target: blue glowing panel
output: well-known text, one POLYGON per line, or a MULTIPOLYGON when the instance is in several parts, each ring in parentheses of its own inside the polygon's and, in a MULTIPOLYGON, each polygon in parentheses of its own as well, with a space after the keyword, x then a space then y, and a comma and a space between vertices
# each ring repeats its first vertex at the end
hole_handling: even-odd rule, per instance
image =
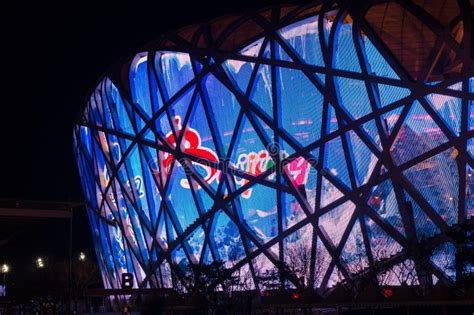
MULTIPOLYGON (((383 262, 387 272, 376 277, 379 284, 398 285, 397 273, 407 273, 406 283, 418 284, 417 274, 406 271, 418 262, 406 251, 413 243, 432 239, 460 220, 474 216, 474 132, 473 78, 431 83, 419 82, 424 87, 414 93, 414 85, 377 41, 354 26, 350 17, 332 11, 280 24, 274 36, 253 38, 231 53, 213 54, 206 50, 164 48, 137 53, 128 63, 120 79, 113 75, 104 77, 90 96, 74 131, 75 150, 103 281, 106 288, 120 288, 121 274, 128 271, 135 275, 134 287, 187 287, 191 264, 208 264, 220 260, 235 274, 253 273, 250 286, 258 287, 258 274, 287 265, 281 275, 292 288, 303 285, 326 290, 383 262), (303 269, 296 265, 301 255, 313 262, 303 269), (408 254, 402 263, 393 257, 408 254)), ((449 242, 436 247, 428 260, 440 270, 452 265, 457 251, 449 242)), ((457 274, 445 271, 444 280, 453 281, 457 274)))

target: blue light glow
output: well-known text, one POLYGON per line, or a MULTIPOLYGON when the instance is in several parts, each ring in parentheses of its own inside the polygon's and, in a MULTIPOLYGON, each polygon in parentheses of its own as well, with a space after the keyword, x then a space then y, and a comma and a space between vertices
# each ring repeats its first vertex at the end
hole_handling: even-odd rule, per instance
MULTIPOLYGON (((279 29, 279 41, 258 39, 229 59, 211 58, 172 51, 143 52, 136 55, 130 65, 127 88, 121 87, 105 76, 90 97, 74 135, 76 153, 100 267, 106 288, 119 288, 123 272, 134 272, 136 287, 172 287, 177 279, 171 276, 176 265, 185 274, 187 265, 223 260, 229 268, 248 270, 251 263, 256 273, 271 269, 278 260, 292 265, 292 251, 316 247, 315 254, 314 287, 330 287, 368 268, 370 260, 377 262, 402 252, 411 236, 420 241, 441 233, 440 226, 457 224, 460 205, 458 150, 452 141, 462 133, 462 99, 458 96, 468 86, 461 82, 445 88, 432 84, 425 84, 425 95, 415 97, 400 78, 404 75, 389 64, 367 35, 354 32, 351 22, 342 22, 335 35, 334 54, 323 53, 321 39, 328 45, 328 36, 336 23, 324 18, 324 27, 318 28, 319 17, 315 16, 279 29), (283 61, 275 66, 259 59, 283 61), (411 222, 405 213, 411 213, 411 222)), ((444 272, 447 279, 455 280, 455 271, 442 267, 451 263, 456 251, 451 243, 443 243, 430 258, 444 272)), ((465 216, 474 216, 474 176, 470 167, 466 166, 465 216)), ((403 274, 414 261, 406 260, 379 277, 380 284, 399 284, 396 274, 403 274)), ((471 98, 467 130, 474 130, 474 106, 471 98)), ((474 160, 474 142, 473 138, 465 143, 468 152, 474 160)), ((417 276, 406 273, 406 283, 417 284, 417 276)))

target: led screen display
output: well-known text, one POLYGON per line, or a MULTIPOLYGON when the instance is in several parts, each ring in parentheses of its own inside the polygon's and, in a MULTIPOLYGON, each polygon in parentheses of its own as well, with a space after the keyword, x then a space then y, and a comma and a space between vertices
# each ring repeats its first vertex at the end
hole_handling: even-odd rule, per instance
MULTIPOLYGON (((201 50, 184 45, 178 49, 153 49, 136 54, 125 67, 128 76, 120 82, 113 75, 105 75, 91 95, 74 130, 75 149, 103 281, 107 288, 121 288, 121 273, 134 273, 134 287, 185 287, 190 264, 208 264, 220 260, 251 289, 265 286, 257 279, 268 270, 279 269, 285 285, 311 287, 325 290, 352 279, 383 262, 385 269, 375 276, 382 285, 418 284, 419 260, 408 250, 413 243, 423 243, 445 233, 448 227, 474 215, 474 109, 473 103, 474 78, 468 77, 426 82, 412 80, 376 36, 357 28, 348 14, 335 10, 322 13, 316 11, 303 18, 284 19, 235 51, 227 52, 201 50)), ((455 246, 449 241, 431 243, 424 265, 428 265, 430 281, 454 281, 456 274, 454 266, 455 246)))

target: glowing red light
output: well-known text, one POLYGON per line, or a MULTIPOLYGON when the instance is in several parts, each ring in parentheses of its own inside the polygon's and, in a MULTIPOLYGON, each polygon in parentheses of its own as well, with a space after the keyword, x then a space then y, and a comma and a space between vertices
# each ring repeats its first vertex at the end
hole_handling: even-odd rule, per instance
POLYGON ((294 292, 292 295, 292 298, 295 299, 295 300, 300 298, 300 294, 298 292, 294 292))
POLYGON ((387 298, 389 298, 393 296, 393 290, 390 288, 383 288, 382 291, 383 296, 387 298))

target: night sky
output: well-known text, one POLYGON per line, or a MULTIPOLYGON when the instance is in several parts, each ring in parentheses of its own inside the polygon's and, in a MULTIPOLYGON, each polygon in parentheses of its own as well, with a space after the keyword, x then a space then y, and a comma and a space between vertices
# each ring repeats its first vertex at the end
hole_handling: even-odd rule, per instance
POLYGON ((162 1, 140 6, 131 2, 119 3, 98 1, 93 5, 77 1, 52 5, 45 2, 38 4, 17 4, 12 8, 1 10, 0 24, 2 47, 2 103, 0 110, 1 163, 0 198, 44 199, 49 200, 82 200, 82 194, 72 148, 72 129, 81 105, 100 78, 113 64, 129 56, 161 33, 230 13, 237 13, 265 6, 274 1, 248 1, 224 2, 218 7, 211 1, 195 1, 188 3, 181 1, 167 1, 166 7, 161 5, 162 1))
MULTIPOLYGON (((33 4, 14 2, 13 7, 3 8, 0 13, 0 24, 2 64, 2 96, 0 108, 0 199, 6 198, 66 201, 82 201, 82 193, 72 148, 72 129, 82 104, 99 79, 113 64, 129 56, 161 33, 230 13, 238 13, 266 6, 280 1, 247 1, 222 1, 217 6, 215 1, 170 1, 165 5, 160 1, 139 5, 135 2, 113 2, 97 1, 93 3, 67 1, 53 5, 45 1, 33 4)), ((21 233, 7 245, 0 248, 0 260, 19 261, 31 261, 32 256, 50 252, 60 255, 64 252, 67 228, 62 222, 38 223, 0 222, 0 230, 5 234, 22 227, 21 233)), ((74 225, 75 249, 84 248, 92 252, 86 217, 83 209, 78 209, 74 225)))

